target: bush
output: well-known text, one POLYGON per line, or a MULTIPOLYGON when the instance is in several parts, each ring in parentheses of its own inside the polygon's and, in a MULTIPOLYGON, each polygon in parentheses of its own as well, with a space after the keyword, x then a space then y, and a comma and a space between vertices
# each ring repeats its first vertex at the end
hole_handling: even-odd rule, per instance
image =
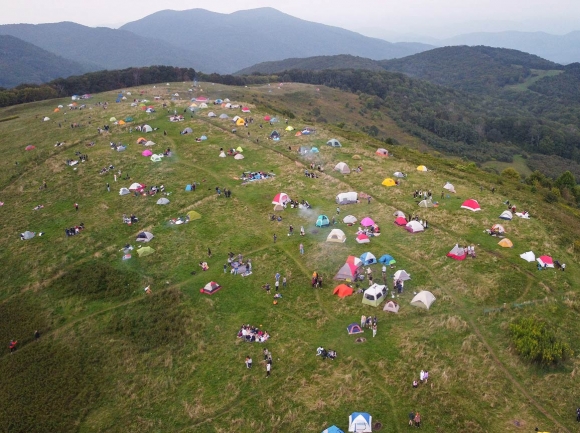
POLYGON ((564 361, 574 354, 568 343, 559 339, 554 329, 550 325, 543 321, 535 318, 522 318, 513 322, 509 325, 509 329, 516 352, 525 360, 544 366, 556 365, 564 361))
POLYGON ((556 194, 552 191, 549 191, 545 194, 544 199, 547 203, 554 203, 558 201, 558 195, 556 194))
POLYGON ((516 182, 520 181, 520 174, 512 167, 507 167, 507 168, 503 170, 501 174, 503 178, 513 181, 517 181, 516 182))

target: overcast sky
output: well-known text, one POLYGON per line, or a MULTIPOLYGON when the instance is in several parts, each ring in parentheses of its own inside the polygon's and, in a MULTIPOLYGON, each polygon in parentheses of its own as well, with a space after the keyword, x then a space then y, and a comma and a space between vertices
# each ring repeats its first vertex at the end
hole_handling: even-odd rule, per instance
POLYGON ((311 21, 334 25, 376 36, 409 34, 442 37, 473 31, 500 31, 504 30, 543 31, 560 34, 574 30, 580 30, 580 0, 570 0, 457 0, 299 0, 280 1, 268 0, 229 0, 207 1, 183 0, 172 3, 155 0, 54 0, 29 0, 22 2, 2 0, 0 24, 71 21, 90 26, 102 26, 117 27, 127 22, 136 20, 162 9, 183 9, 202 8, 222 13, 230 13, 238 10, 269 6, 291 15, 311 21))

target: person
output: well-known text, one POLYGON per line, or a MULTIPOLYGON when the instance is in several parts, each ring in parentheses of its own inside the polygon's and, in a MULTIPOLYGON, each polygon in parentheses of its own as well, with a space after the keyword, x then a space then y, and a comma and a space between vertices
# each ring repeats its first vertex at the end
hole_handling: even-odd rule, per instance
POLYGON ((275 275, 275 280, 278 281, 279 281, 279 280, 281 276, 279 272, 278 271, 275 275))
POLYGON ((416 412, 411 411, 409 414, 409 426, 413 426, 414 425, 415 413, 416 412))
POLYGON ((76 211, 78 211, 79 207, 78 203, 75 203, 74 206, 76 211))
POLYGON ((424 383, 427 383, 429 375, 428 371, 425 371, 424 374, 424 383))
POLYGON ((341 214, 340 213, 340 207, 337 207, 336 210, 337 215, 341 214))
POLYGON ((262 287, 265 288, 267 294, 270 294, 271 287, 269 283, 266 284, 262 287))
POLYGON ((416 428, 417 427, 420 428, 421 424, 421 417, 419 412, 418 411, 415 415, 415 419, 414 419, 416 428))
POLYGON ((273 236, 273 242, 276 243, 277 237, 277 236, 275 233, 273 236))
POLYGON ((289 231, 288 235, 291 236, 289 235, 293 235, 294 228, 293 225, 289 225, 289 231))
POLYGON ((376 335, 377 331, 377 325, 375 322, 372 326, 373 339, 376 335))
POLYGON ((109 193, 110 191, 110 184, 108 183, 106 184, 107 190, 109 193))
POLYGON ((300 254, 303 255, 304 253, 304 247, 302 243, 300 243, 299 248, 300 254))
POLYGON ((424 381, 424 370, 421 370, 420 373, 420 382, 423 383, 424 381))
POLYGON ((566 265, 565 263, 562 263, 561 268, 562 271, 565 271, 566 265))
POLYGON ((361 328, 364 328, 366 323, 366 317, 363 313, 363 315, 361 315, 361 328))
POLYGON ((18 342, 15 340, 11 340, 9 344, 9 349, 11 354, 15 352, 16 351, 16 347, 18 342))
POLYGON ((246 356, 245 363, 246 367, 249 369, 251 369, 252 365, 252 360, 250 356, 246 356))
POLYGON ((208 251, 207 249, 208 253, 208 257, 211 258, 212 254, 211 255, 211 250, 208 246, 208 251))
POLYGON ((368 196, 367 199, 367 204, 370 204, 371 202, 371 196, 368 196))
POLYGON ((35 341, 38 341, 40 337, 40 332, 37 330, 35 330, 34 335, 35 341))
POLYGON ((277 294, 279 291, 279 283, 280 283, 278 279, 275 282, 275 290, 277 294))
POLYGON ((332 224, 335 225, 336 224, 336 220, 334 214, 332 217, 332 224))
POLYGON ((418 386, 418 382, 415 380, 413 380, 412 384, 413 388, 417 388, 418 386))
POLYGON ((287 285, 287 278, 285 277, 283 277, 282 284, 284 289, 286 289, 287 285))
POLYGON ((269 359, 266 364, 266 377, 269 377, 270 376, 271 368, 271 362, 269 359))
POLYGON ((223 266, 224 274, 227 273, 227 264, 224 264, 223 266))
POLYGON ((301 226, 300 233, 301 236, 304 236, 305 235, 305 231, 303 226, 301 226))
POLYGON ((580 422, 580 408, 579 406, 576 410, 576 418, 577 422, 580 422))

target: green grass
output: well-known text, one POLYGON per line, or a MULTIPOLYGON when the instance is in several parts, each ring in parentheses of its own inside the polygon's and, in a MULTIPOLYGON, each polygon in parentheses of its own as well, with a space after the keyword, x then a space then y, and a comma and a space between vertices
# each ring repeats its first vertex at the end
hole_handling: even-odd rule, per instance
POLYGON ((523 82, 518 84, 504 87, 507 89, 518 91, 528 91, 529 87, 539 80, 545 77, 554 76, 560 74, 565 71, 561 70, 536 70, 532 69, 532 76, 523 82))
MULTIPOLYGON (((497 176, 478 170, 465 171, 454 162, 419 152, 425 145, 401 131, 385 113, 379 120, 360 116, 358 96, 300 84, 238 88, 203 83, 203 94, 250 105, 255 123, 232 134, 230 122, 207 118, 207 111, 239 113, 211 106, 180 123, 170 123, 160 102, 152 102, 159 110, 151 116, 125 103, 94 106, 95 101, 114 101, 117 92, 96 95, 86 110, 52 112, 65 99, 0 109, 0 117, 19 116, 15 121, 1 123, 0 200, 3 223, 0 227, 0 341, 20 340, 17 353, 0 355, 0 423, 4 431, 25 432, 271 432, 320 431, 334 423, 346 431, 349 413, 368 410, 386 431, 404 431, 409 410, 420 410, 426 431, 504 432, 528 430, 573 431, 573 406, 580 396, 576 381, 578 358, 547 371, 521 361, 511 348, 507 325, 514 318, 535 314, 558 326, 578 354, 579 275, 572 246, 580 234, 576 216, 564 207, 548 205, 522 185, 497 184, 497 176), (361 304, 360 294, 342 300, 332 296, 333 276, 349 254, 360 256, 364 251, 395 256, 398 268, 410 272, 397 316, 361 304), (370 216, 381 225, 382 234, 366 246, 354 242, 356 228, 338 224, 348 236, 345 244, 325 243, 329 228, 315 229, 317 214, 335 215, 335 195, 346 190, 371 193, 373 202, 342 207, 341 215, 370 216), (156 142, 154 153, 170 147, 175 155, 156 164, 141 155, 143 147, 134 143, 141 134, 114 125, 110 134, 97 135, 96 127, 127 116, 160 129, 144 136, 156 142), (269 112, 264 106, 294 112, 293 127, 315 126, 316 135, 298 137, 261 121, 269 112), (281 191, 314 205, 310 212, 285 209, 282 223, 269 221, 272 196, 281 191), (135 181, 151 185, 164 184, 171 204, 158 206, 155 197, 118 196, 118 189, 135 181), (154 255, 123 261, 120 249, 142 230, 153 232, 154 255), (569 264, 566 272, 538 271, 518 256, 529 249, 569 264), (361 127, 373 124, 401 143, 386 160, 373 153, 384 145, 359 132, 361 127), (396 209, 428 219, 431 229, 413 236, 391 222, 396 209), (377 315, 380 324, 376 339, 367 330, 360 345, 345 330, 363 314, 377 315), (222 274, 229 250, 252 259, 254 271, 249 277, 222 274), (242 323, 261 326, 273 335, 267 344, 246 344, 235 338, 242 323), (321 151, 312 161, 326 168, 318 180, 304 177, 303 170, 312 162, 294 152, 301 145, 317 145, 321 151), (276 271, 288 277, 289 285, 278 305, 259 287, 273 281, 276 271), (532 213, 533 219, 502 222, 498 217, 507 199, 532 213), (444 256, 456 243, 477 245, 478 259, 456 262, 444 256), (438 299, 428 312, 409 306, 414 291, 431 290, 438 299), (416 189, 432 189, 439 207, 419 210, 411 194, 416 189), (483 230, 501 222, 515 247, 505 250, 483 230), (273 171, 275 178, 242 185, 238 176, 249 170, 273 171), (400 187, 384 188, 380 183, 396 170, 409 173, 400 187), (203 218, 177 227, 168 222, 194 208, 203 218), (266 380, 261 351, 266 346, 274 355, 273 376, 266 380), (98 175, 100 168, 112 164, 132 179, 114 182, 113 175, 98 175), (338 351, 338 360, 326 363, 314 355, 319 345, 338 351), (220 148, 243 147, 245 159, 218 158, 220 148), (341 160, 364 171, 343 176, 331 170, 341 160), (459 207, 466 198, 478 198, 483 210, 474 214, 459 207), (198 290, 213 279, 224 287, 211 298, 198 290), (313 270, 324 275, 324 288, 315 292, 308 284, 313 270), (415 389, 410 386, 422 368, 430 371, 430 382, 415 389), (63 163, 77 152, 89 154, 89 160, 72 168, 63 163), (82 222, 87 227, 80 235, 66 238, 63 229, 82 222), (307 237, 286 236, 289 224, 306 227, 307 237), (449 180, 458 193, 440 200, 441 188, 449 180), (121 224, 121 215, 134 213, 140 218, 136 226, 121 224), (29 229, 45 235, 21 242, 18 233, 29 229), (215 186, 233 190, 231 199, 215 196, 215 186), (307 115, 316 107, 328 123, 317 123, 307 115), (265 140, 273 128, 283 133, 279 143, 265 140), (128 144, 126 152, 111 151, 109 141, 128 144), (323 144, 334 136, 345 146, 337 150, 323 144), (192 180, 201 183, 194 193, 183 190, 192 180), (247 354, 255 360, 252 371, 243 366, 247 354), (197 263, 206 259, 211 269, 203 273, 197 263), (425 174, 414 170, 421 163, 431 170, 425 174), (35 328, 43 334, 39 342, 32 341, 35 328), (178 134, 189 125, 194 135, 178 134), (33 152, 23 151, 27 144, 37 145, 33 152), (304 257, 298 253, 301 241, 305 247, 304 257), (209 140, 194 142, 203 133, 209 140), (71 130, 72 121, 83 125, 71 130), (152 295, 142 292, 149 284, 152 295)), ((172 83, 169 89, 183 96, 168 108, 183 113, 190 97, 186 84, 172 83)), ((165 84, 141 89, 150 101, 157 93, 170 100, 165 84)), ((523 159, 511 165, 522 171, 523 159)))
POLYGON ((482 167, 487 168, 491 168, 500 173, 507 168, 510 167, 514 168, 522 176, 528 176, 533 172, 528 166, 525 159, 520 155, 514 155, 512 163, 508 163, 499 161, 490 161, 483 164, 482 163, 482 167))

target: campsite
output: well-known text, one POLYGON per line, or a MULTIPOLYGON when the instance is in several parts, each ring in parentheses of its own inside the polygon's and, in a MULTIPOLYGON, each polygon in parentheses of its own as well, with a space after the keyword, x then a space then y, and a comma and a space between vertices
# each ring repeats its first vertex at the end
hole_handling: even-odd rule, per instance
POLYGON ((365 98, 325 87, 290 83, 241 87, 188 82, 159 84, 128 89, 92 95, 84 109, 67 109, 71 98, 0 108, 0 119, 17 116, 0 124, 0 187, 1 239, 0 339, 7 347, 0 357, 0 417, 15 426, 15 431, 42 432, 43 422, 55 431, 320 432, 333 425, 347 432, 350 423, 381 423, 383 431, 404 431, 410 409, 422 413, 422 430, 483 432, 574 431, 576 421, 560 416, 580 401, 577 373, 580 363, 580 339, 576 338, 580 302, 578 260, 580 232, 577 210, 546 202, 527 185, 455 160, 428 153, 419 138, 403 132, 391 118, 364 116, 365 98), (557 327, 556 336, 571 346, 573 357, 545 369, 517 355, 508 326, 516 320, 531 317, 557 327), (268 333, 268 340, 251 344, 236 335, 245 324, 268 333), (251 273, 238 275, 228 268, 229 252, 251 260, 251 273), (387 144, 360 131, 375 124, 399 144, 387 144), (369 328, 350 334, 363 315, 377 317, 377 336, 369 328), (414 190, 430 189, 438 206, 419 206, 414 190), (509 236, 509 248, 498 244, 501 238, 485 232, 498 223, 509 236), (330 363, 316 357, 316 347, 332 348, 339 355, 330 363), (263 348, 272 352, 272 375, 266 380, 263 348), (276 272, 289 282, 274 300, 276 272), (325 167, 315 179, 303 175, 312 163, 325 167), (412 388, 421 370, 429 370, 429 382, 412 388), (507 199, 527 217, 508 217, 507 199), (78 152, 90 157, 73 166, 65 164, 78 152), (322 288, 311 288, 313 271, 323 276, 322 288), (476 258, 462 255, 462 246, 475 245, 476 258), (367 269, 371 270, 375 285, 363 302, 369 284, 367 269), (277 139, 270 140, 272 118, 277 118, 277 139), (311 208, 286 205, 289 200, 309 202, 311 208), (64 228, 84 226, 75 236, 67 236, 64 228), (17 351, 10 354, 7 343, 18 339, 17 351), (136 132, 136 125, 150 125, 151 132, 136 132), (311 114, 314 106, 324 115, 324 122, 311 114), (127 146, 123 152, 114 151, 111 142, 127 146), (243 363, 248 355, 255 361, 250 370, 243 363), (138 215, 138 219, 125 223, 122 215, 138 215), (392 287, 400 278, 405 284, 401 291, 392 287), (299 152, 300 148, 318 148, 318 152, 299 152), (271 284, 271 295, 260 287, 271 284), (149 145, 136 144, 144 136, 149 145), (169 120, 182 113, 183 121, 169 120), (37 328, 43 337, 34 342, 37 328))

